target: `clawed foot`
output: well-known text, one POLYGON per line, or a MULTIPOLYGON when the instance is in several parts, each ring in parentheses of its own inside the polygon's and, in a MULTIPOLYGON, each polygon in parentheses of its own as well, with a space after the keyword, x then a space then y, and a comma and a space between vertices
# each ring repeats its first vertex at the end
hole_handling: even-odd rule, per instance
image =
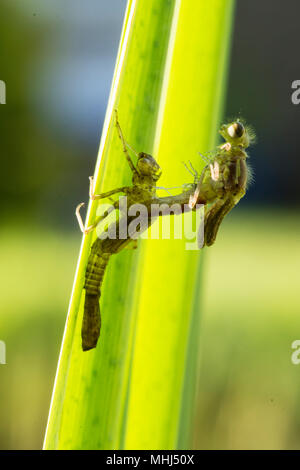
POLYGON ((76 208, 76 209, 75 213, 81 230, 85 235, 89 234, 90 232, 96 228, 96 225, 92 225, 86 228, 85 228, 80 212, 81 207, 82 207, 86 204, 84 203, 80 203, 76 208))
POLYGON ((94 177, 92 176, 89 177, 90 182, 89 191, 89 196, 91 200, 95 200, 96 198, 94 191, 94 177))

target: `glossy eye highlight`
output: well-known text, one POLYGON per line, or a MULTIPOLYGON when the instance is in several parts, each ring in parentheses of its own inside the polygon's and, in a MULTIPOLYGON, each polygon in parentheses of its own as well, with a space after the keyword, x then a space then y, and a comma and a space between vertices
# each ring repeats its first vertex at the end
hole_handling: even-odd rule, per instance
POLYGON ((239 122, 235 122, 229 126, 227 131, 230 137, 233 138, 238 138, 242 137, 245 131, 244 126, 239 122))

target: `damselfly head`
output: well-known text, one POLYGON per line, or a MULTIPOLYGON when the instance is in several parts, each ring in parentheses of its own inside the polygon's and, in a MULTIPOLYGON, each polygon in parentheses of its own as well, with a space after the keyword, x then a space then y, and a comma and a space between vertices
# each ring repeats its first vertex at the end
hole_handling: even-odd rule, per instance
POLYGON ((141 175, 150 176, 155 180, 157 180, 161 177, 162 171, 160 167, 152 156, 143 152, 138 153, 137 168, 141 175))
POLYGON ((253 131, 249 127, 244 125, 240 120, 236 120, 227 124, 222 125, 220 131, 219 131, 223 138, 233 146, 239 146, 245 148, 247 148, 254 139, 254 135, 253 131))

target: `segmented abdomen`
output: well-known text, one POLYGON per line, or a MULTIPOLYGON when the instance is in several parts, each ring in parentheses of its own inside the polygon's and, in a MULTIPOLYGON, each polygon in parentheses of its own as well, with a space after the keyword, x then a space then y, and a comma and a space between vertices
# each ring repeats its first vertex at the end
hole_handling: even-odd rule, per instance
POLYGON ((101 292, 100 290, 104 275, 105 269, 107 265, 110 255, 109 253, 104 253, 102 249, 102 240, 97 239, 92 246, 85 275, 85 282, 84 287, 86 291, 82 327, 81 331, 82 341, 82 349, 85 351, 95 348, 100 335, 101 323, 100 307, 99 304, 101 292))
POLYGON ((86 293, 90 295, 99 295, 101 285, 103 280, 105 269, 107 265, 110 255, 110 253, 103 253, 101 249, 101 240, 97 239, 92 246, 90 255, 88 261, 85 277, 85 283, 84 288, 86 289, 86 293))

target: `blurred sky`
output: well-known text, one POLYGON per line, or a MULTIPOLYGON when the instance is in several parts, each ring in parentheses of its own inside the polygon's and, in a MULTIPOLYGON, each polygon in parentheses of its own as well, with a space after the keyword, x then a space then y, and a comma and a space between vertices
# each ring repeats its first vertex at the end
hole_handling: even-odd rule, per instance
MULTIPOLYGON (((1 207, 4 213, 16 208, 40 223, 46 221, 68 227, 74 227, 73 209, 76 203, 87 196, 88 176, 93 173, 126 4, 125 0, 106 1, 102 0, 54 0, 43 2, 35 0, 2 0, 0 42, 2 50, 0 77, 7 85, 7 104, 0 107, 1 142, 3 169, 8 177, 0 182, 1 207)), ((250 2, 237 2, 236 17, 224 118, 240 115, 255 127, 258 139, 257 145, 249 150, 256 180, 243 203, 244 207, 255 204, 261 206, 268 204, 289 206, 299 204, 298 177, 300 167, 298 153, 298 128, 300 107, 291 103, 291 82, 300 78, 299 63, 297 59, 299 1, 287 0, 283 9, 280 0, 254 0, 250 2)), ((203 152, 210 149, 198 149, 203 152)))
MULTIPOLYGON (((8 176, 0 182, 1 208, 3 214, 10 214, 12 209, 39 223, 47 222, 71 228, 75 227, 73 209, 78 201, 87 199, 88 175, 93 173, 126 4, 126 0, 114 0, 110 2, 103 0, 50 0, 42 2, 35 0, 1 0, 0 41, 2 52, 1 57, 0 78, 7 83, 7 104, 0 106, 2 169, 8 176)), ((236 17, 225 111, 224 118, 241 115, 256 128, 258 143, 250 152, 256 180, 242 204, 244 208, 250 205, 279 205, 289 206, 299 204, 298 177, 300 168, 298 152, 298 129, 300 107, 291 103, 291 82, 300 78, 297 46, 300 3, 296 0, 286 0, 283 9, 281 0, 254 0, 250 2, 237 2, 236 17)), ((204 152, 210 149, 198 149, 204 152)))
POLYGON ((126 0, 101 1, 57 0, 42 2, 35 0, 1 1, 2 5, 0 40, 3 50, 0 72, 0 78, 7 83, 7 104, 0 107, 0 118, 2 131, 2 153, 6 172, 10 177, 0 183, 1 202, 4 212, 18 209, 38 223, 49 222, 60 222, 62 226, 74 226, 74 209, 76 202, 87 197, 88 176, 93 173, 118 47, 126 4, 126 0))

